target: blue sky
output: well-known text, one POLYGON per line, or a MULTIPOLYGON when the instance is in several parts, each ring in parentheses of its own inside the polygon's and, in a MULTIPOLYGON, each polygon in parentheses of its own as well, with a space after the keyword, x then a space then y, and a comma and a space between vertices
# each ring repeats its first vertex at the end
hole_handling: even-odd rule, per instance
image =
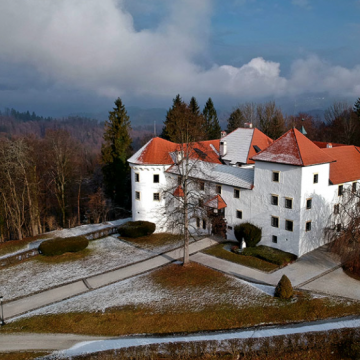
POLYGON ((335 99, 353 101, 360 96, 360 0, 294 0, 272 1, 250 0, 101 0, 58 0, 45 2, 41 0, 5 0, 0 3, 0 108, 14 107, 20 110, 34 110, 39 114, 56 116, 72 113, 100 113, 110 109, 116 97, 120 96, 127 105, 146 108, 169 107, 177 92, 187 101, 194 95, 202 104, 211 96, 217 107, 227 109, 246 101, 260 102, 271 99, 283 104, 302 104, 305 110, 322 107, 335 99))

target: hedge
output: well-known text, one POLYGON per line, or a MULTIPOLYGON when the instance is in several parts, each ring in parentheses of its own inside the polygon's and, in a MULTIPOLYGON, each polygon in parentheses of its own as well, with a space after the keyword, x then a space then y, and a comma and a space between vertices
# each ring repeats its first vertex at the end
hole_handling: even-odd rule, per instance
POLYGON ((255 247, 258 242, 260 242, 262 234, 262 230, 256 226, 248 222, 235 226, 234 231, 236 239, 241 243, 243 238, 245 242, 246 243, 246 247, 255 247))
POLYGON ((118 229, 120 236, 132 238, 147 236, 151 235, 155 230, 156 229, 156 225, 154 223, 146 221, 130 221, 120 226, 118 229))
POLYGON ((85 249, 89 243, 85 236, 73 236, 75 237, 61 238, 57 238, 44 241, 39 245, 38 249, 39 253, 45 256, 50 256, 61 255, 67 252, 78 252, 85 249))

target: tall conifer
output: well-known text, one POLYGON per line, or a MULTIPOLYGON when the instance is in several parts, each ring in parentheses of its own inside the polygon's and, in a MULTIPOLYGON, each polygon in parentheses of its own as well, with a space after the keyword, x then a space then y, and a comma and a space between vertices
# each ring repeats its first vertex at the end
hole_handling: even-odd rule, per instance
POLYGON ((216 109, 215 111, 214 105, 211 98, 209 98, 205 105, 205 106, 203 110, 203 115, 205 119, 205 123, 206 135, 207 140, 219 139, 221 135, 221 130, 218 119, 216 109))
POLYGON ((105 122, 104 141, 101 151, 103 167, 102 168, 104 178, 105 192, 108 197, 112 199, 115 205, 129 209, 131 204, 131 196, 130 169, 126 160, 131 154, 132 150, 131 146, 132 140, 130 136, 131 125, 129 117, 123 104, 119 97, 115 102, 115 107, 109 113, 109 119, 105 122))

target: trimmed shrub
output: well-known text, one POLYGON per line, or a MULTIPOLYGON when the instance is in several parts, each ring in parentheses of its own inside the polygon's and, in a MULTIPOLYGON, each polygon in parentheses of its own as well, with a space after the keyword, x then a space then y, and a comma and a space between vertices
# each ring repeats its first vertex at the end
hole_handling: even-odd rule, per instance
POLYGON ((248 222, 235 226, 234 231, 236 239, 241 243, 242 239, 244 239, 247 248, 250 247, 255 247, 258 242, 260 242, 262 234, 262 230, 256 226, 248 222))
POLYGON ((85 249, 88 246, 89 242, 85 236, 77 236, 73 237, 63 238, 58 238, 47 240, 41 243, 38 248, 39 253, 45 256, 50 256, 61 255, 67 252, 78 252, 85 249))
POLYGON ((275 297, 278 297, 282 299, 290 299, 293 295, 293 289, 292 285, 290 281, 286 275, 283 275, 276 287, 275 292, 275 297))
POLYGON ((119 235, 125 237, 134 238, 151 235, 155 230, 156 229, 156 225, 154 223, 146 221, 130 221, 120 226, 118 229, 119 235))

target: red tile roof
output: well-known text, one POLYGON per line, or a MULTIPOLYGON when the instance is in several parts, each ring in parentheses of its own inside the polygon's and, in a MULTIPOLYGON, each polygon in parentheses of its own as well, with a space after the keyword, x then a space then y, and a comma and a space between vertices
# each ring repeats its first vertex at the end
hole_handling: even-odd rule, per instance
POLYGON ((339 147, 327 148, 323 149, 327 154, 337 161, 330 164, 330 180, 332 184, 339 184, 347 182, 355 181, 360 179, 360 153, 359 149, 354 146, 350 145, 348 146, 343 146, 339 147))
POLYGON ((334 161, 330 156, 317 146, 310 140, 296 129, 294 128, 287 132, 274 142, 266 149, 253 156, 252 160, 278 163, 299 166, 306 166, 325 163, 329 163, 334 161))
POLYGON ((217 195, 206 202, 204 205, 212 208, 217 209, 219 210, 224 208, 228 206, 227 205, 221 196, 219 194, 217 195))
POLYGON ((254 146, 256 146, 262 150, 264 150, 273 143, 273 140, 256 128, 254 128, 252 139, 250 146, 249 151, 247 162, 247 164, 254 164, 254 162, 251 158, 257 154, 256 150, 255 150, 254 146))
POLYGON ((347 146, 343 144, 334 143, 324 142, 316 141, 314 141, 312 142, 320 148, 327 148, 327 145, 330 144, 331 144, 332 147, 347 146))
POLYGON ((137 163, 140 164, 173 164, 173 161, 169 153, 176 151, 178 149, 178 145, 176 144, 158 137, 151 139, 148 143, 143 149, 137 158, 137 163))
MULTIPOLYGON (((128 160, 130 163, 141 164, 170 165, 174 163, 170 153, 181 150, 181 145, 156 137, 151 140, 128 160)), ((191 158, 199 159, 206 162, 217 163, 221 164, 218 153, 220 140, 210 140, 208 141, 203 141, 191 144, 191 158)))
POLYGON ((175 190, 173 194, 173 196, 178 197, 184 197, 184 192, 180 184, 175 190))

